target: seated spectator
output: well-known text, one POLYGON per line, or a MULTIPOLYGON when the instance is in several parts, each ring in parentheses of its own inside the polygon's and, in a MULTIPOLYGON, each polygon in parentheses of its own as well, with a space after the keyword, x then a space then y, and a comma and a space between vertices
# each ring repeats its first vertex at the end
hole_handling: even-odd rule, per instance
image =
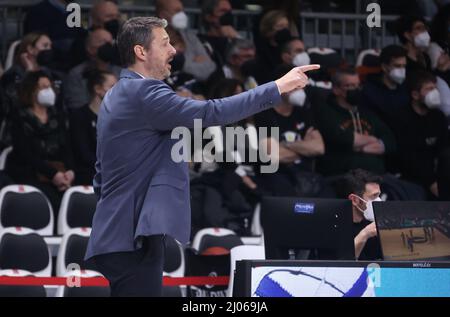
MULTIPOLYGON (((211 157, 208 151, 203 153, 203 162, 195 164, 194 168, 202 173, 191 181, 192 203, 192 223, 193 231, 210 226, 220 226, 229 228, 242 235, 250 235, 249 226, 256 203, 260 201, 262 191, 256 182, 252 163, 247 161, 249 156, 248 148, 241 148, 242 144, 233 143, 231 147, 231 134, 227 135, 227 127, 240 127, 244 129, 248 128, 250 119, 247 119, 226 127, 210 127, 209 131, 214 128, 216 132, 209 132, 213 136, 214 150, 212 156, 222 157, 224 161, 211 161, 215 157, 211 157), (215 134, 221 130, 221 134, 215 134)), ((242 83, 235 79, 219 79, 212 88, 208 98, 223 98, 238 94, 243 91, 242 83)), ((203 143, 204 150, 211 141, 203 143)), ((245 144, 249 144, 247 137, 245 144)))
POLYGON ((91 20, 91 29, 99 28, 103 28, 107 30, 112 35, 113 39, 116 39, 121 24, 120 15, 121 14, 116 0, 96 0, 93 5, 90 12, 91 20))
POLYGON ((66 71, 70 68, 70 55, 72 44, 82 30, 76 27, 69 27, 67 23, 67 19, 70 13, 66 8, 71 1, 65 0, 44 0, 28 8, 24 23, 24 34, 32 32, 43 32, 48 34, 53 43, 53 48, 55 52, 55 59, 58 63, 57 70, 66 71))
MULTIPOLYGON (((264 0, 262 1, 257 1, 263 6, 263 15, 269 11, 278 10, 283 11, 288 19, 289 25, 289 29, 292 36, 296 37, 300 37, 301 33, 300 13, 302 9, 303 5, 300 1, 283 0, 279 1, 264 0)), ((256 39, 258 35, 258 32, 254 33, 256 39)))
POLYGON ((450 44, 450 4, 448 4, 441 9, 433 19, 431 27, 431 36, 432 42, 428 50, 428 54, 431 60, 431 65, 435 75, 439 76, 446 81, 447 84, 450 85, 450 58, 449 54, 450 44))
POLYGON ((436 109, 440 103, 440 95, 436 85, 436 77, 428 72, 420 71, 411 74, 408 80, 408 88, 411 98, 411 102, 410 106, 400 113, 397 119, 397 123, 393 129, 397 139, 398 145, 398 155, 400 171, 404 179, 415 182, 422 185, 431 194, 431 198, 439 197, 439 190, 437 180, 437 162, 440 155, 447 145, 448 139, 448 132, 446 119, 442 112, 436 109))
POLYGON ((229 42, 240 37, 240 36, 233 26, 232 7, 229 0, 202 0, 201 16, 205 29, 206 34, 200 34, 199 36, 209 50, 209 53, 212 57, 218 67, 222 67, 225 63, 225 53, 227 50, 229 42))
MULTIPOLYGON (((273 72, 273 78, 276 78, 276 74, 286 73, 286 71, 294 66, 302 66, 311 64, 310 57, 305 48, 303 41, 296 37, 292 37, 283 44, 280 52, 281 64, 278 65, 273 72)), ((304 89, 312 108, 320 107, 324 103, 326 102, 328 96, 331 92, 331 82, 328 83, 314 80, 311 78, 318 76, 320 72, 327 72, 326 66, 321 63, 321 69, 312 73, 308 80, 308 86, 304 89)))
POLYGON ((298 38, 293 37, 288 41, 281 47, 281 58, 282 64, 289 65, 299 66, 310 65, 310 58, 307 52, 303 41, 298 38))
POLYGON ((350 171, 341 178, 336 184, 336 189, 339 198, 352 200, 353 230, 355 249, 355 258, 358 260, 365 260, 369 261, 382 259, 381 247, 377 235, 377 230, 374 218, 372 201, 381 201, 380 196, 381 193, 380 188, 381 177, 375 175, 362 169, 356 169, 350 171))
POLYGON ((187 29, 189 25, 188 17, 184 11, 183 3, 179 0, 156 0, 156 15, 167 20, 169 25, 166 29, 170 37, 172 46, 177 50, 177 54, 182 54, 183 56, 184 62, 182 70, 187 73, 193 75, 195 79, 202 81, 206 80, 215 70, 216 66, 214 62, 210 57, 205 47, 197 36, 195 31, 187 29))
POLYGON ((431 71, 431 62, 425 51, 429 48, 431 39, 424 18, 413 16, 402 16, 397 22, 397 34, 400 41, 407 52, 407 64, 406 68, 408 77, 410 72, 418 70, 424 70, 431 71))
POLYGON ((40 188, 47 196, 57 213, 63 192, 74 184, 75 174, 72 168, 71 150, 66 136, 65 121, 59 114, 55 108, 55 95, 50 78, 42 71, 28 73, 19 89, 19 96, 21 103, 21 108, 14 120, 12 132, 13 150, 8 159, 7 171, 16 183, 27 184, 40 188))
POLYGON ((385 171, 384 156, 395 151, 395 139, 389 128, 372 112, 360 106, 360 80, 355 70, 340 70, 333 76, 333 92, 328 99, 328 103, 316 108, 315 115, 318 129, 324 138, 325 146, 325 155, 318 160, 318 171, 326 175, 334 175, 344 173, 351 169, 360 168, 382 175, 385 171))
POLYGON ((380 55, 380 59, 382 74, 368 76, 367 80, 363 87, 361 105, 376 113, 391 129, 397 123, 399 111, 409 106, 410 98, 405 84, 406 76, 407 53, 405 49, 400 46, 395 45, 391 45, 384 48, 380 55))
POLYGON ((25 35, 16 51, 13 64, 11 68, 7 70, 5 74, 1 77, 0 86, 2 88, 4 96, 4 103, 3 107, 7 108, 7 113, 18 104, 17 95, 17 91, 18 87, 28 72, 41 70, 47 73, 54 82, 56 93, 59 97, 63 75, 62 73, 54 69, 52 64, 54 55, 52 48, 52 41, 46 34, 39 32, 35 32, 25 35))
POLYGON ((243 39, 237 39, 232 41, 226 54, 226 61, 224 66, 211 75, 208 81, 212 85, 222 78, 235 79, 243 83, 245 91, 251 89, 258 85, 253 75, 255 72, 256 63, 255 56, 255 46, 251 41, 243 39))
POLYGON ((114 40, 116 40, 121 21, 119 8, 115 0, 96 0, 93 5, 90 11, 90 25, 87 30, 82 28, 72 46, 71 51, 72 62, 71 65, 73 67, 86 61, 88 57, 84 48, 89 32, 90 32, 98 28, 103 28, 111 34, 114 40))
POLYGON ((86 44, 86 51, 89 57, 89 60, 77 66, 70 71, 64 83, 64 103, 66 108, 71 109, 79 108, 89 103, 90 99, 86 80, 83 76, 83 73, 88 69, 97 69, 112 72, 119 78, 121 68, 111 63, 106 57, 99 54, 99 49, 105 45, 112 45, 113 39, 111 34, 104 29, 96 29, 89 33, 86 44))
POLYGON ((308 189, 304 185, 309 182, 320 181, 320 176, 314 173, 315 158, 324 154, 325 148, 321 133, 316 129, 315 122, 310 104, 303 90, 297 90, 287 95, 282 97, 282 102, 272 109, 267 110, 254 116, 257 128, 266 127, 268 132, 267 138, 259 140, 260 145, 275 159, 279 161, 279 170, 275 173, 265 174, 261 174, 260 178, 263 185, 269 191, 271 195, 282 196, 301 196, 306 197, 321 196, 325 196, 329 194, 325 190, 324 184, 316 183, 320 188, 313 189, 313 185, 308 189), (271 127, 275 127, 279 129, 279 139, 271 135, 271 127), (274 157, 273 149, 279 147, 279 157, 274 157))
POLYGON ((256 77, 257 83, 265 83, 271 80, 274 68, 281 64, 281 48, 293 38, 289 30, 289 22, 286 14, 282 11, 269 11, 262 17, 259 27, 260 35, 259 40, 255 42, 258 59, 258 67, 259 71, 256 77))
POLYGON ((71 138, 75 164, 77 172, 77 182, 86 185, 91 185, 95 173, 96 151, 97 140, 96 133, 96 129, 97 117, 103 98, 108 90, 118 81, 114 74, 107 71, 93 70, 87 70, 84 76, 87 80, 87 86, 91 99, 89 103, 82 107, 73 111, 70 116, 70 126, 71 138))

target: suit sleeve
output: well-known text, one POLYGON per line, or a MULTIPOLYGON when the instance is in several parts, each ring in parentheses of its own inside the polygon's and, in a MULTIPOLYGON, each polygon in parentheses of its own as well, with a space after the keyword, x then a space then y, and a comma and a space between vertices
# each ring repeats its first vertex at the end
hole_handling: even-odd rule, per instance
POLYGON ((150 80, 141 90, 140 99, 142 103, 143 111, 151 126, 158 130, 167 131, 180 126, 190 128, 194 128, 194 119, 201 119, 203 127, 222 125, 233 123, 274 106, 281 101, 278 88, 274 82, 267 83, 249 91, 233 96, 225 98, 203 101, 195 100, 178 96, 170 87, 159 81, 150 80))
POLYGON ((97 160, 95 164, 95 168, 96 172, 94 177, 93 180, 93 188, 95 193, 97 197, 97 199, 100 199, 101 195, 102 178, 101 173, 101 165, 99 160, 97 160))

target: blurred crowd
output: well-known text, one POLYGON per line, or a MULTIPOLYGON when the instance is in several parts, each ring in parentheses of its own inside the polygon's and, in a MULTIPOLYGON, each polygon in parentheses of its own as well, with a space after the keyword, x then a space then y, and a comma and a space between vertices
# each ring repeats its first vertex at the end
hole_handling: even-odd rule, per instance
MULTIPOLYGON (((282 102, 273 108, 235 124, 244 128, 279 127, 279 139, 268 135, 257 139, 258 146, 267 150, 280 164, 279 171, 269 174, 259 174, 258 164, 237 160, 233 163, 191 163, 191 182, 193 227, 224 226, 238 231, 245 230, 255 206, 263 195, 337 198, 336 180, 348 171, 358 167, 384 177, 384 190, 394 199, 450 200, 450 55, 450 6, 438 2, 423 15, 402 15, 394 25, 400 44, 369 51, 359 65, 351 65, 333 49, 308 47, 301 38, 300 3, 295 1, 268 2, 253 22, 253 39, 245 38, 234 25, 232 0, 200 0, 203 30, 193 30, 181 0, 155 0, 156 15, 168 21, 167 31, 177 52, 172 62, 172 74, 166 81, 178 94, 187 98, 205 99, 229 97, 278 78, 294 67, 315 63, 322 64, 321 70, 311 73, 310 84, 303 90, 298 90, 282 97, 282 102), (279 154, 270 152, 275 147, 279 147, 279 154)), ((106 93, 119 79, 121 61, 116 46, 116 38, 122 22, 122 15, 115 1, 96 1, 90 12, 89 28, 69 28, 66 24, 65 0, 45 0, 29 8, 24 24, 24 35, 15 49, 13 65, 0 76, 1 149, 12 148, 0 177, 0 186, 16 183, 33 185, 42 190, 57 211, 63 192, 73 185, 90 185, 95 171, 97 114, 106 93)))

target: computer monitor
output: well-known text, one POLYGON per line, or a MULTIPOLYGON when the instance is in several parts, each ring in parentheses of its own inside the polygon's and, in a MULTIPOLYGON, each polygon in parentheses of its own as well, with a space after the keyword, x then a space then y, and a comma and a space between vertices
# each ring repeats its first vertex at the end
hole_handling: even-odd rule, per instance
POLYGON ((384 202, 374 202, 373 204, 375 219, 384 260, 398 261, 409 260, 423 260, 446 261, 450 260, 450 202, 410 201, 388 201, 384 202))
POLYGON ((239 297, 355 297, 450 297, 450 262, 435 262, 403 261, 399 262, 381 261, 315 261, 244 260, 236 262, 236 272, 234 276, 234 288, 233 295, 239 297))
POLYGON ((266 258, 287 260, 300 259, 343 260, 354 260, 355 258, 352 222, 352 212, 351 201, 339 199, 321 199, 274 197, 264 197, 261 204, 261 220, 263 228, 266 258))

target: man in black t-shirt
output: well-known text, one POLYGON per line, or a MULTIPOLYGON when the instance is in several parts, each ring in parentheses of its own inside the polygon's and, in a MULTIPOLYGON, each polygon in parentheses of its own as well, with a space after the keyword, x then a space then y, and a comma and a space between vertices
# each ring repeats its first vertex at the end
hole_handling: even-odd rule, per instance
POLYGON ((339 198, 348 199, 352 200, 353 226, 353 230, 355 249, 355 258, 359 260, 365 260, 369 261, 382 259, 381 247, 377 235, 377 230, 374 218, 372 203, 374 201, 381 201, 380 196, 381 193, 380 188, 381 177, 375 175, 367 171, 360 169, 355 169, 348 173, 336 182, 336 188, 339 198))
POLYGON ((263 139, 259 138, 259 145, 267 148, 267 154, 274 146, 279 145, 279 169, 276 173, 268 174, 261 174, 261 179, 265 187, 269 189, 273 195, 282 196, 294 196, 298 195, 307 196, 314 196, 319 193, 303 192, 299 185, 299 180, 307 181, 306 177, 301 176, 307 173, 310 177, 314 169, 314 158, 324 153, 324 145, 322 137, 319 131, 314 128, 314 123, 310 105, 303 90, 296 90, 288 96, 283 96, 282 102, 274 108, 261 113, 255 116, 255 123, 258 128, 263 127, 267 128, 267 138, 263 139), (275 127, 279 128, 279 140, 270 135, 271 127, 275 127))
POLYGON ((393 126, 393 131, 397 140, 398 146, 397 158, 400 172, 404 179, 418 184, 424 187, 428 192, 430 199, 434 199, 441 198, 439 187, 448 188, 450 185, 449 177, 450 173, 448 164, 445 164, 448 150, 448 126, 445 116, 438 108, 442 101, 437 85, 436 77, 428 72, 418 71, 411 74, 407 81, 407 86, 411 99, 410 105, 402 111, 398 113, 398 118, 395 126, 393 126))

